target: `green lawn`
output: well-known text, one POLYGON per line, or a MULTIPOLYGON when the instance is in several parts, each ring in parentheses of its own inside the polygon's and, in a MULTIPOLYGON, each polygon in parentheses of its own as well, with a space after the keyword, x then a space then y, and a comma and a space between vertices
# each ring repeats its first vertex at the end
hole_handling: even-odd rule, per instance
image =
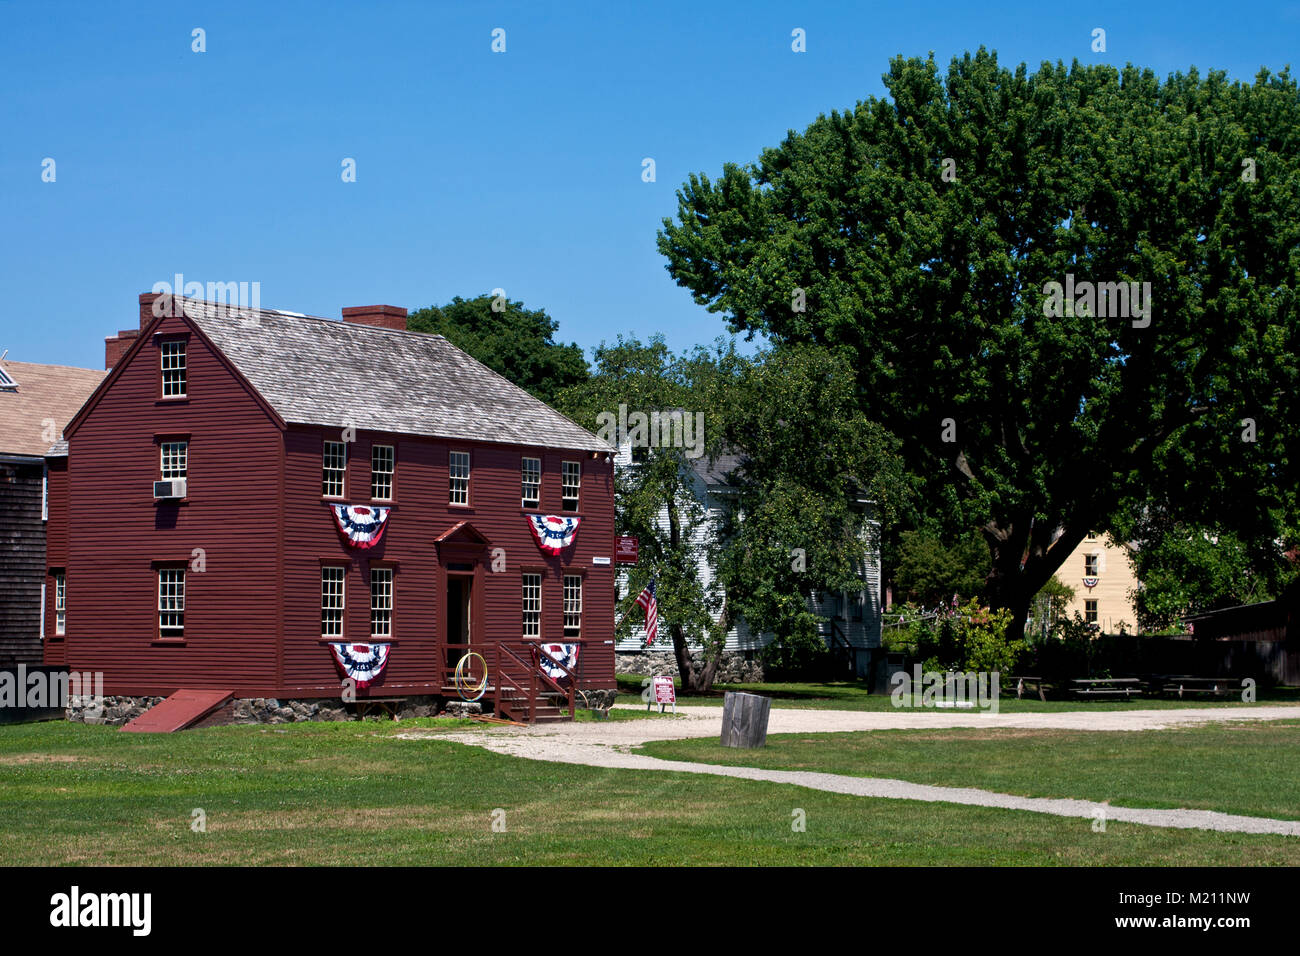
MULTIPOLYGON (((814 682, 737 684, 717 685, 710 694, 682 696, 679 679, 675 679, 679 706, 722 705, 726 691, 743 691, 773 697, 773 706, 782 708, 836 710, 883 711, 894 709, 890 694, 870 694, 865 684, 858 682, 814 682)), ((1058 700, 1018 699, 1003 692, 998 701, 1000 712, 1009 713, 1114 710, 1132 710, 1201 707, 1250 707, 1238 701, 1154 698, 1123 700, 1058 700)), ((631 703, 640 698, 646 678, 641 675, 618 674, 619 703, 631 703)), ((1300 704, 1300 688, 1278 688, 1258 691, 1258 704, 1300 704)))
POLYGON ((1201 809, 1300 820, 1300 720, 1230 723, 1166 730, 1130 732, 1086 732, 1000 728, 772 735, 763 749, 724 748, 715 738, 653 742, 642 748, 645 753, 661 758, 790 770, 813 770, 857 776, 896 778, 918 783, 979 788, 1024 796, 1080 798, 1134 807, 1201 809))
MULTIPOLYGON (((465 726, 425 720, 223 727, 166 735, 123 734, 111 728, 60 723, 0 727, 0 863, 106 865, 218 864, 571 865, 877 864, 1300 865, 1300 840, 1109 824, 1105 833, 1092 832, 1090 822, 1002 810, 856 798, 783 785, 688 774, 614 770, 526 761, 435 739, 399 740, 392 735, 414 727, 465 726), (192 810, 206 813, 206 833, 191 830, 192 810), (791 830, 795 810, 806 813, 806 833, 791 830), (492 832, 492 813, 504 809, 505 832, 492 832)), ((1116 745, 1135 734, 1104 735, 1116 745)))

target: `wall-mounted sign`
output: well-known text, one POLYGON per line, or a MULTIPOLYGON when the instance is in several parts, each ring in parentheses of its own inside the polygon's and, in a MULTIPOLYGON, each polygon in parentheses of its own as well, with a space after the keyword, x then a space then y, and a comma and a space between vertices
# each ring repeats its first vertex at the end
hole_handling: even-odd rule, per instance
POLYGON ((639 540, 634 536, 620 536, 616 539, 615 562, 619 564, 636 564, 638 560, 639 540))
POLYGON ((611 565, 611 559, 607 556, 602 557, 600 556, 593 556, 592 561, 593 565, 606 566, 611 565))

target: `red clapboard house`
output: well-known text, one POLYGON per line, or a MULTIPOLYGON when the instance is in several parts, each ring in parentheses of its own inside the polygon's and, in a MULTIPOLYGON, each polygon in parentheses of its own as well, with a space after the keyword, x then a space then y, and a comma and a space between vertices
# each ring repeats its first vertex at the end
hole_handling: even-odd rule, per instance
POLYGON ((533 720, 572 706, 576 691, 614 689, 614 491, 611 447, 438 336, 405 331, 406 310, 384 305, 343 310, 343 322, 269 310, 253 310, 150 294, 140 296, 140 328, 107 340, 110 373, 65 430, 66 456, 50 458, 48 575, 60 581, 62 634, 46 633, 46 662, 104 674, 105 695, 171 695, 179 691, 228 691, 237 698, 337 699, 353 685, 359 698, 472 696, 486 680, 483 700, 510 717, 533 720))

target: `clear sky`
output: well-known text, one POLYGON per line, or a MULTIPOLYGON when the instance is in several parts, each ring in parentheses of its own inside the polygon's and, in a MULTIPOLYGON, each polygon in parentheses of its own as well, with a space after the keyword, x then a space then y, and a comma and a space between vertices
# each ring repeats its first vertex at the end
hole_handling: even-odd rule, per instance
POLYGON ((1007 65, 1073 59, 1148 66, 1162 76, 1194 66, 1251 79, 1262 65, 1279 71, 1300 52, 1300 0, 1247 2, 960 3, 656 2, 652 3, 220 2, 215 3, 0 0, 0 348, 18 360, 101 367, 104 336, 136 324, 136 295, 180 272, 189 280, 261 282, 261 305, 336 318, 344 306, 384 303, 415 308, 498 289, 558 319, 561 339, 590 347, 621 332, 663 332, 675 350, 715 338, 725 327, 672 282, 655 247, 656 229, 676 208, 675 189, 693 171, 715 175, 726 161, 746 162, 823 113, 880 93, 889 56, 935 54, 940 63, 985 44, 1007 65), (1095 27, 1106 29, 1107 53, 1090 50, 1095 27), (356 183, 341 181, 343 159, 356 160, 356 183), (807 53, 791 51, 793 29, 805 30, 807 53), (206 53, 191 52, 195 27, 206 31, 206 53), (645 157, 655 159, 656 182, 641 180, 645 157), (495 28, 505 29, 505 53, 491 51, 495 28), (42 182, 44 159, 55 159, 55 182, 42 182))

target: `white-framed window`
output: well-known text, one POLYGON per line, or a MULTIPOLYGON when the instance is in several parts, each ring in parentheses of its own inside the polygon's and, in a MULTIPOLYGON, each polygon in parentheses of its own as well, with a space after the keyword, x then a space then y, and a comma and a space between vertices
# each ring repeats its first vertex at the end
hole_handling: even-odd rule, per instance
POLYGON ((562 510, 578 511, 579 503, 581 472, 581 462, 563 461, 562 466, 562 510))
POLYGON ((533 457, 523 457, 521 465, 522 493, 521 503, 522 507, 538 507, 540 502, 541 459, 533 457))
POLYGON ((1085 576, 1092 577, 1098 576, 1099 572, 1099 556, 1096 554, 1089 554, 1085 556, 1085 576))
POLYGON ((468 505, 469 501, 470 466, 470 456, 468 452, 453 451, 449 452, 449 502, 454 505, 468 505))
POLYGON ((389 445, 373 445, 372 450, 372 463, 371 496, 373 500, 387 501, 393 499, 393 494, 395 467, 395 446, 389 445))
POLYGON ((178 397, 187 395, 187 366, 186 341, 164 341, 161 346, 162 397, 178 397))
POLYGON ((321 570, 321 636, 325 638, 342 638, 344 634, 345 588, 345 569, 341 567, 323 566, 321 570))
POLYGON ((393 587, 393 570, 389 568, 371 568, 371 634, 373 638, 391 637, 394 600, 393 587))
POLYGON ((525 573, 522 577, 522 634, 525 639, 536 639, 541 637, 540 623, 541 619, 541 574, 525 573))
POLYGON ((64 635, 66 630, 66 575, 58 572, 55 576, 55 635, 64 635))
POLYGON ((323 476, 322 495, 328 498, 343 498, 345 494, 345 481, 347 461, 347 445, 343 442, 325 441, 323 447, 323 476))
POLYGON ((183 441, 162 442, 160 446, 161 472, 161 478, 165 480, 183 478, 187 478, 188 451, 187 442, 183 441))
POLYGON ((1089 599, 1084 601, 1085 607, 1085 622, 1091 624, 1097 623, 1098 617, 1098 601, 1094 599, 1089 599))
POLYGON ((18 386, 15 380, 8 374, 6 370, 0 367, 0 390, 9 391, 18 391, 18 386))
POLYGON ((159 635, 164 638, 180 638, 184 636, 185 586, 185 570, 177 568, 163 568, 158 571, 158 591, 159 635))
POLYGON ((565 575, 563 583, 563 632, 565 637, 579 637, 581 628, 582 604, 582 589, 583 579, 581 575, 565 575))

